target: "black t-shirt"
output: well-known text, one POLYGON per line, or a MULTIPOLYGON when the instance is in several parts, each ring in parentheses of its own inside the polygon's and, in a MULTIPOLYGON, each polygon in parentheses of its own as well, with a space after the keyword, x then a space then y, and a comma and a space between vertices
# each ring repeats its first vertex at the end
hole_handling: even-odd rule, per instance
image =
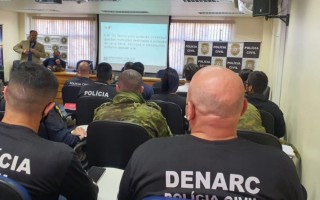
POLYGON ((82 77, 75 77, 71 79, 70 79, 65 82, 64 86, 71 86, 80 87, 93 83, 93 81, 88 78, 82 77))
POLYGON ((29 194, 33 200, 56 200, 60 194, 64 195, 69 200, 73 199, 75 200, 84 199, 82 200, 96 199, 97 197, 98 188, 87 175, 76 156, 75 152, 71 148, 64 144, 50 141, 40 137, 30 129, 22 126, 11 125, 0 122, 0 174, 12 179, 16 181, 26 188, 29 194))
POLYGON ((95 96, 104 97, 112 99, 116 94, 116 89, 113 87, 108 85, 108 84, 100 82, 93 82, 83 87, 82 86, 79 92, 78 97, 83 96, 95 96))
POLYGON ((188 135, 165 138, 156 138, 148 141, 140 146, 134 153, 126 168, 121 181, 118 200, 139 200, 149 196, 159 196, 174 197, 190 199, 205 199, 224 200, 245 199, 302 200, 302 188, 293 163, 288 156, 278 149, 253 143, 240 138, 224 141, 208 141, 188 135))
POLYGON ((246 97, 249 103, 253 104, 257 109, 266 111, 272 114, 274 118, 274 128, 275 136, 279 138, 284 136, 286 132, 285 120, 284 119, 283 114, 279 107, 273 102, 269 100, 265 99, 265 98, 263 95, 259 94, 247 94, 246 97))

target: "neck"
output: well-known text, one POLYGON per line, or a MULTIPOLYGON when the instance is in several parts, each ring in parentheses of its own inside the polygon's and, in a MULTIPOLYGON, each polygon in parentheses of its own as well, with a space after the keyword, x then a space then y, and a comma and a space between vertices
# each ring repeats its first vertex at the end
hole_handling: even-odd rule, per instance
POLYGON ((200 119, 190 121, 191 133, 193 136, 206 140, 214 141, 223 140, 228 140, 233 139, 237 137, 237 131, 236 133, 238 119, 234 118, 223 118, 223 119, 216 116, 207 116, 202 118, 198 118, 200 119))
POLYGON ((38 131, 38 129, 40 124, 41 116, 39 115, 36 116, 31 114, 23 114, 16 112, 14 112, 7 110, 2 120, 3 123, 14 125, 23 126, 32 129, 36 134, 38 131))

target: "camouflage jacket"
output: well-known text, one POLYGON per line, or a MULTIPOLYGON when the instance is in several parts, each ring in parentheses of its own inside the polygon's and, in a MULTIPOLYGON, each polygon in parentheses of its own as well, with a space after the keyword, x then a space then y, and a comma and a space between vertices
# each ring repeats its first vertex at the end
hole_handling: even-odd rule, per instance
POLYGON ((151 137, 163 137, 172 135, 170 129, 167 124, 165 119, 162 115, 160 109, 161 109, 156 103, 152 102, 147 102, 143 99, 142 95, 130 92, 120 92, 113 98, 113 102, 108 102, 103 104, 95 110, 94 120, 109 120, 126 121, 140 124, 145 127, 147 131, 151 137))
POLYGON ((259 110, 254 106, 248 102, 248 107, 245 113, 240 119, 237 125, 237 129, 240 130, 246 130, 264 133, 266 133, 266 131, 264 127, 262 126, 262 122, 259 110))

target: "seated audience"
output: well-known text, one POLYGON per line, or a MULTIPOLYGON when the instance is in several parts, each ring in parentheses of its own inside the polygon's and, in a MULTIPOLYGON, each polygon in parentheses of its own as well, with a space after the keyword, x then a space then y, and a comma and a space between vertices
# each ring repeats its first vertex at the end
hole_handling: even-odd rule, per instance
POLYGON ((112 68, 110 64, 106 63, 99 63, 96 69, 97 71, 97 81, 95 82, 89 83, 88 85, 81 87, 80 91, 78 96, 95 96, 106 97, 111 99, 116 95, 116 91, 114 87, 110 86, 107 81, 111 81, 112 77, 112 68))
POLYGON ((74 147, 75 147, 78 142, 83 140, 86 136, 86 130, 85 130, 81 127, 76 127, 73 131, 73 128, 68 128, 65 120, 62 115, 58 105, 55 105, 53 109, 51 109, 46 117, 44 117, 40 125, 41 126, 42 126, 45 132, 44 133, 38 132, 39 136, 43 137, 49 140, 57 142, 62 142, 68 145, 73 148, 74 147))
POLYGON ((66 66, 66 62, 61 59, 60 56, 60 52, 57 50, 55 50, 53 54, 54 57, 52 58, 48 58, 43 61, 43 65, 46 67, 48 67, 51 71, 55 72, 58 72, 65 71, 66 66))
POLYGON ((269 100, 265 99, 265 98, 262 93, 266 90, 268 83, 268 79, 266 75, 261 71, 255 71, 251 73, 250 73, 248 77, 246 89, 247 95, 246 93, 246 97, 249 103, 253 104, 257 109, 266 111, 272 114, 274 118, 275 125, 274 128, 275 136, 279 138, 284 136, 286 132, 285 122, 284 119, 283 114, 279 107, 276 104, 269 100))
POLYGON ((175 69, 171 68, 167 68, 164 72, 164 74, 161 83, 161 93, 159 94, 155 94, 149 99, 152 100, 159 100, 171 102, 176 103, 181 108, 183 116, 185 115, 186 98, 178 95, 177 96, 176 91, 179 85, 179 78, 178 74, 175 69))
POLYGON ((178 87, 177 92, 188 92, 188 88, 191 80, 192 80, 192 78, 196 72, 200 69, 202 69, 199 66, 193 63, 189 63, 184 66, 183 73, 183 77, 187 78, 186 79, 186 83, 183 85, 178 87))
MULTIPOLYGON (((143 93, 142 95, 145 100, 149 100, 154 93, 153 88, 150 86, 144 83, 142 83, 142 85, 144 88, 143 93)), ((135 62, 134 64, 133 62, 132 69, 140 73, 142 77, 143 75, 144 77, 144 65, 140 62, 135 62)))
MULTIPOLYGON (((162 70, 158 70, 158 72, 156 74, 156 78, 158 78, 162 79, 164 75, 166 69, 160 69, 162 70)), ((159 82, 154 82, 153 87, 152 85, 153 89, 157 88, 155 89, 160 88, 161 90, 161 81, 159 82)), ((154 92, 156 93, 155 90, 154 92)))
POLYGON ((80 87, 93 83, 93 81, 89 79, 89 77, 91 73, 90 65, 86 62, 81 62, 77 70, 77 77, 75 77, 66 81, 64 85, 65 86, 71 86, 80 87))
MULTIPOLYGON (((65 119, 64 119, 60 110, 57 104, 55 104, 55 106, 49 111, 48 115, 42 118, 39 129, 38 134, 39 136, 52 141, 58 142, 62 142, 68 145, 73 148, 78 142, 84 139, 86 135, 86 131, 83 128, 79 127, 73 130, 73 128, 68 128, 65 119)), ((5 111, 5 101, 3 97, 1 97, 0 106, 0 111, 5 111)))
POLYGON ((254 71, 250 69, 242 69, 239 73, 239 75, 243 82, 245 85, 245 83, 247 80, 250 73, 254 71))
POLYGON ((160 111, 160 107, 156 103, 152 102, 146 102, 141 95, 143 91, 142 81, 142 77, 137 71, 133 70, 126 70, 120 74, 116 87, 117 93, 112 102, 108 102, 103 104, 95 110, 94 120, 109 120, 126 121, 140 124, 145 127, 151 137, 157 137, 172 136, 171 132, 166 122, 166 119, 162 115, 160 111))
POLYGON ((208 66, 197 72, 190 83, 187 99, 186 114, 192 130, 191 135, 187 135, 164 138, 156 138, 148 141, 136 149, 124 172, 119 189, 118 200, 139 200, 151 196, 179 197, 185 199, 268 199, 303 200, 302 188, 294 165, 291 159, 282 151, 273 147, 262 145, 237 137, 236 126, 240 116, 245 112, 247 104, 244 95, 244 88, 240 77, 230 70, 225 68, 208 66))
MULTIPOLYGON (((237 125, 237 129, 240 130, 246 130, 264 133, 266 133, 266 131, 264 127, 262 126, 262 122, 260 113, 258 109, 250 103, 248 103, 248 106, 246 111, 243 116, 241 116, 239 121, 237 125)), ((252 71, 251 69, 242 69, 239 73, 239 75, 243 82, 245 88, 245 84, 247 80, 248 76, 252 71)))
POLYGON ((40 121, 54 107, 55 103, 53 102, 58 90, 58 82, 54 74, 46 68, 34 63, 28 62, 22 64, 16 69, 12 71, 8 86, 4 90, 4 97, 6 101, 6 111, 0 126, 0 145, 2 163, 0 167, 0 173, 18 182, 26 189, 33 200, 57 200, 60 194, 64 196, 69 200, 84 199, 97 199, 98 188, 83 170, 75 152, 65 144, 53 142, 42 138, 37 135, 40 121))

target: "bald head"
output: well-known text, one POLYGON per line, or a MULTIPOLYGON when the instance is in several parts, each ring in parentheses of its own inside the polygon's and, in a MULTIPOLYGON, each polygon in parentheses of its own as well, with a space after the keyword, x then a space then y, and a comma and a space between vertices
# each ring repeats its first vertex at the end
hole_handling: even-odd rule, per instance
POLYGON ((133 92, 137 93, 141 93, 142 79, 142 77, 140 73, 134 70, 130 69, 128 70, 126 70, 120 74, 118 81, 119 92, 120 91, 133 92))
POLYGON ((91 71, 89 63, 85 62, 81 62, 78 67, 78 74, 83 77, 89 77, 89 75, 91 71))
POLYGON ((241 78, 232 71, 225 68, 212 66, 208 66, 200 70, 194 75, 189 87, 188 95, 187 100, 193 103, 197 112, 202 115, 212 115, 221 118, 240 117, 241 112, 243 108, 244 96, 244 91, 243 84, 241 78))

